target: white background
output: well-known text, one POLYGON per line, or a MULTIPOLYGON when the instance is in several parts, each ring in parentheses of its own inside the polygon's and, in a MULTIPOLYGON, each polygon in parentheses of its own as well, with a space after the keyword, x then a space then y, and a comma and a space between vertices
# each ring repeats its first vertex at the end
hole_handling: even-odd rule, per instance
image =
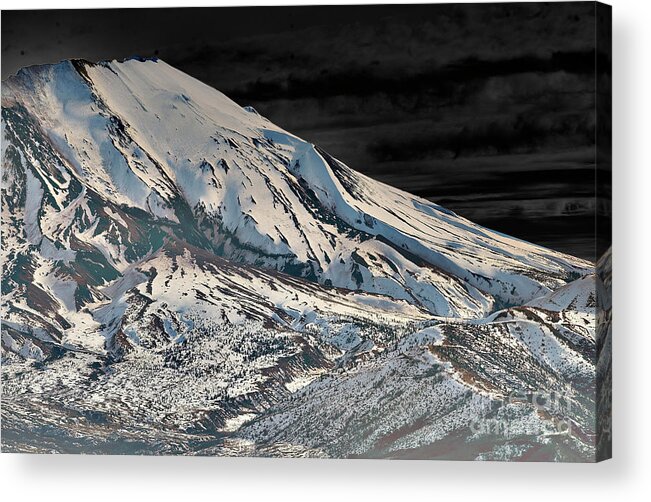
MULTIPOLYGON (((142 457, 0 454, 0 491, 4 500, 85 500, 94 502, 139 499, 149 501, 213 499, 220 500, 396 500, 453 498, 460 501, 521 500, 647 500, 651 489, 650 393, 651 331, 646 319, 651 313, 649 265, 650 254, 649 229, 651 126, 650 90, 651 4, 648 0, 610 0, 613 6, 614 146, 614 270, 614 459, 600 464, 517 464, 466 462, 421 461, 249 459, 166 457, 142 457)), ((65 1, 53 2, 15 0, 0 2, 3 9, 31 8, 144 7, 184 5, 178 1, 65 1)), ((191 5, 300 4, 312 2, 213 2, 192 2, 191 5)), ((321 0, 329 4, 346 2, 321 0)))

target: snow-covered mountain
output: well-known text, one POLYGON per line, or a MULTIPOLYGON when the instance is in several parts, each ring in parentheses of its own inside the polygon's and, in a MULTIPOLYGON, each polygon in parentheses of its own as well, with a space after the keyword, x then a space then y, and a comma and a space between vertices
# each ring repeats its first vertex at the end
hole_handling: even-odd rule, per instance
POLYGON ((594 458, 595 284, 594 264, 480 227, 442 207, 370 179, 224 95, 157 59, 94 63, 76 60, 25 69, 2 83, 2 251, 3 447, 28 450, 351 456, 441 456, 513 459, 539 452, 535 458, 584 459, 594 458), (507 398, 515 392, 565 395, 576 435, 551 435, 560 414, 507 398), (487 409, 516 423, 507 436, 475 430, 487 409), (54 425, 57 434, 42 433, 54 425))

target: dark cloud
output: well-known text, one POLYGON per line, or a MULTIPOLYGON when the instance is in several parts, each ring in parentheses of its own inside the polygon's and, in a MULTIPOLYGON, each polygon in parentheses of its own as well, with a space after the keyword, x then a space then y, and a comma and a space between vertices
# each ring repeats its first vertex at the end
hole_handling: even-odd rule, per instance
POLYGON ((594 143, 595 127, 594 117, 589 114, 581 113, 549 114, 543 113, 527 112, 514 115, 470 123, 459 124, 454 127, 447 127, 427 135, 418 134, 398 139, 382 138, 368 145, 367 151, 373 159, 379 162, 389 162, 397 160, 415 160, 450 156, 454 158, 470 155, 489 155, 519 153, 532 153, 546 147, 559 149, 568 147, 588 145, 594 143))
POLYGON ((242 105, 250 105, 281 126, 317 144, 359 171, 443 204, 473 220, 517 236, 587 258, 594 256, 594 205, 595 69, 609 66, 595 50, 595 8, 592 2, 449 5, 114 10, 2 12, 2 78, 25 65, 78 57, 92 60, 155 55, 225 93, 242 105))
MULTIPOLYGON (((335 72, 324 69, 317 73, 307 76, 299 76, 291 73, 281 78, 264 78, 264 73, 253 81, 227 90, 234 99, 265 101, 287 98, 298 99, 309 97, 319 99, 343 95, 362 97, 375 93, 386 93, 393 96, 422 93, 442 99, 457 94, 461 90, 467 93, 477 87, 478 83, 494 77, 527 73, 552 73, 561 71, 577 74, 584 74, 593 79, 595 59, 595 50, 582 51, 584 52, 554 53, 548 58, 540 58, 533 56, 526 56, 505 60, 483 61, 473 57, 458 61, 442 67, 435 67, 423 72, 410 75, 405 75, 395 71, 387 72, 385 68, 374 67, 373 62, 369 67, 352 68, 335 72)), ((309 66, 310 62, 307 57, 303 63, 309 66)))

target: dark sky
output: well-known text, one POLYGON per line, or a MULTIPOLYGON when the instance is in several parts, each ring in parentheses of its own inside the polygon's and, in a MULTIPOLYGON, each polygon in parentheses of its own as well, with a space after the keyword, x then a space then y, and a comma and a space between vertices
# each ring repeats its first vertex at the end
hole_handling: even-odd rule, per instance
POLYGON ((478 223, 575 255, 594 260, 595 126, 595 3, 589 2, 541 4, 449 4, 422 6, 382 6, 23 11, 2 11, 2 79, 24 66, 76 57, 92 60, 154 55, 218 89, 243 105, 251 105, 278 125, 317 144, 356 170, 441 204, 478 223))

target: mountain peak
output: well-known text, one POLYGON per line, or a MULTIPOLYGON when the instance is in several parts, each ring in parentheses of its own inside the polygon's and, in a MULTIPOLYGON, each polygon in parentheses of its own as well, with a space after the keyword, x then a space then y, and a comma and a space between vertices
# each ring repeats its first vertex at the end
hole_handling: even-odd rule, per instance
MULTIPOLYGON (((483 316, 496 305, 515 304, 533 299, 565 283, 567 275, 589 269, 588 263, 482 228, 430 202, 365 177, 313 145, 298 138, 190 76, 157 59, 131 58, 121 61, 94 63, 75 60, 27 71, 29 79, 9 86, 12 95, 22 108, 11 112, 35 125, 44 145, 49 145, 57 166, 50 175, 65 181, 49 185, 53 210, 65 207, 65 183, 78 182, 108 204, 145 212, 156 224, 182 224, 192 230, 193 240, 231 259, 285 271, 325 284, 389 295, 395 299, 408 299, 439 315, 483 316)), ((132 265, 133 259, 116 250, 112 257, 118 270, 132 265)), ((49 240, 68 247, 69 238, 52 233, 49 240)), ((6 132, 17 134, 11 119, 6 132)))

